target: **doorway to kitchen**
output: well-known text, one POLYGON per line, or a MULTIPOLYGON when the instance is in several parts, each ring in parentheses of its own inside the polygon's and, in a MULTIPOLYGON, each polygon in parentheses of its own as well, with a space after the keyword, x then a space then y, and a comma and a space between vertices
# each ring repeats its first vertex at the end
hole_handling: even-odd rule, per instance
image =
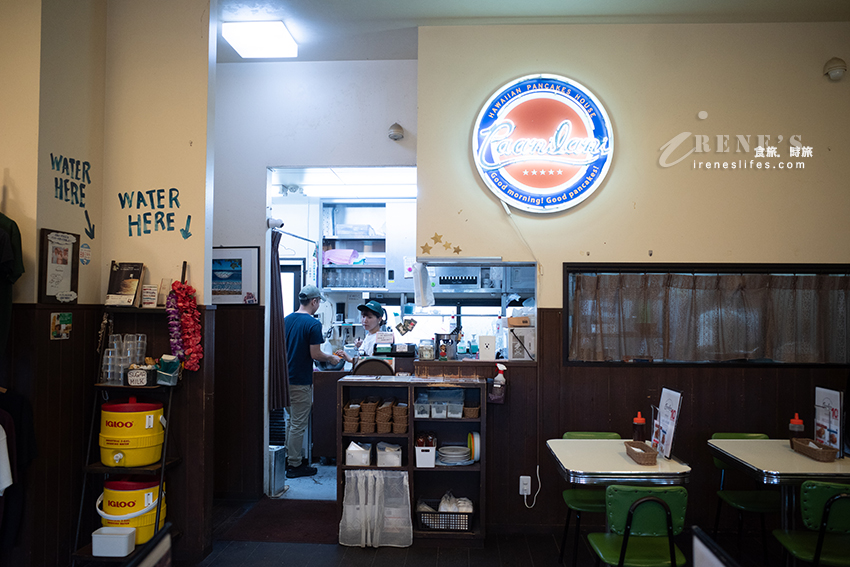
MULTIPOLYGON (((401 290, 389 289, 409 283, 412 294, 412 281, 404 277, 404 262, 414 258, 416 177, 416 167, 286 168, 268 168, 267 217, 282 223, 279 253, 284 316, 298 309, 297 295, 303 285, 312 284, 320 288, 329 301, 323 303, 315 316, 322 323, 323 349, 328 354, 355 340, 362 331, 356 306, 369 298, 386 302, 390 294, 397 299, 401 290), (349 253, 350 261, 341 265, 338 257, 332 266, 325 262, 328 250, 341 250, 338 255, 349 253)), ((336 380, 350 370, 350 362, 342 369, 314 368, 313 411, 302 453, 318 471, 315 475, 289 479, 285 475, 285 413, 283 409, 268 412, 269 462, 266 487, 268 496, 290 499, 336 500, 337 471, 336 380)))

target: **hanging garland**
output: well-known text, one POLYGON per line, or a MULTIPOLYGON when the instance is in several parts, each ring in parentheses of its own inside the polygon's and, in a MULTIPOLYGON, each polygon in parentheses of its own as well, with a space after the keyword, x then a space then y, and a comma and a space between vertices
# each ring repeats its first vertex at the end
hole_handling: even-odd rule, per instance
POLYGON ((167 297, 166 306, 172 354, 182 361, 186 369, 196 371, 200 369, 199 362, 203 356, 201 340, 200 314, 197 309, 195 290, 192 286, 177 281, 172 284, 172 290, 167 297))

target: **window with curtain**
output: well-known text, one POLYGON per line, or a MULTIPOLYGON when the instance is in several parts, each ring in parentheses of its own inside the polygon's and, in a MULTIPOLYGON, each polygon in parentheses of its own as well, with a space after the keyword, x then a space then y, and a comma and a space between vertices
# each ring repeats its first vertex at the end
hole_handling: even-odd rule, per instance
POLYGON ((850 288, 850 266, 722 266, 686 266, 572 265, 564 264, 564 290, 566 357, 567 362, 597 362, 602 361, 703 362, 753 361, 758 362, 848 364, 848 292, 850 288))

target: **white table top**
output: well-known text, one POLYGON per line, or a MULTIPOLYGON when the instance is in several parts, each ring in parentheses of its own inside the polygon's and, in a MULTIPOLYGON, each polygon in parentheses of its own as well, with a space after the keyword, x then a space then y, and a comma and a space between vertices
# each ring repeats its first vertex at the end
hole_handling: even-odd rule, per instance
POLYGON ((850 482, 850 459, 844 458, 827 463, 814 460, 791 449, 789 439, 713 439, 708 441, 709 448, 714 456, 746 472, 765 484, 797 484, 807 480, 818 480, 830 482, 850 482))
POLYGON ((688 483, 691 467, 674 458, 667 460, 659 455, 654 466, 640 465, 627 455, 624 440, 596 439, 550 439, 546 443, 560 469, 562 475, 567 481, 578 484, 632 484, 671 485, 688 483))

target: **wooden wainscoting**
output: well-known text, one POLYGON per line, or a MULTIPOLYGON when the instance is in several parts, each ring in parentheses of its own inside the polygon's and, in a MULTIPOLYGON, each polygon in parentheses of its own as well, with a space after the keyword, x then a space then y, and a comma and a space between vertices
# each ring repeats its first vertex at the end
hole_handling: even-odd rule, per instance
MULTIPOLYGON (((487 465, 488 531, 492 533, 555 532, 562 529, 565 513, 561 492, 566 487, 544 443, 570 430, 615 431, 625 438, 632 436, 632 418, 638 410, 648 417, 664 386, 682 391, 684 396, 673 453, 694 468, 689 486, 688 523, 712 527, 719 477, 705 444, 714 431, 759 431, 778 438, 787 437, 787 423, 796 411, 808 425, 813 422, 814 386, 848 389, 848 369, 833 367, 709 365, 674 366, 611 364, 563 366, 561 309, 541 309, 538 313, 538 359, 536 363, 508 363, 506 404, 488 406, 487 465), (532 494, 537 491, 537 465, 543 486, 532 509, 527 508, 518 493, 519 475, 532 475, 532 494)), ((495 363, 417 363, 416 373, 427 375, 467 375, 496 376, 495 363)), ((724 516, 724 527, 733 525, 734 514, 724 516)), ((604 519, 587 517, 590 526, 604 519)))
MULTIPOLYGON (((104 310, 103 305, 46 305, 14 304, 8 354, 2 368, 0 384, 20 394, 32 405, 39 454, 26 472, 24 515, 18 542, 10 555, 0 558, 0 564, 44 567, 69 565, 73 549, 81 496, 84 463, 91 421, 99 362, 97 342, 104 310), (50 340, 50 315, 55 312, 72 313, 72 330, 68 340, 50 340)), ((182 534, 173 548, 176 560, 199 561, 212 547, 212 418, 215 309, 201 306, 200 311, 205 354, 199 372, 184 372, 182 384, 174 391, 174 405, 169 426, 169 454, 179 454, 183 459, 181 464, 168 472, 168 518, 182 534)), ((148 337, 148 354, 158 355, 170 351, 166 318, 164 311, 129 310, 114 314, 116 332, 146 333, 148 337)), ((87 485, 80 539, 83 544, 90 542, 90 534, 98 525, 93 505, 103 486, 102 479, 92 474, 87 485)), ((97 423, 92 456, 97 459, 97 423)))
POLYGON ((264 434, 263 430, 264 368, 264 307, 256 305, 217 305, 216 365, 214 494, 218 498, 244 500, 258 500, 263 493, 264 434))

